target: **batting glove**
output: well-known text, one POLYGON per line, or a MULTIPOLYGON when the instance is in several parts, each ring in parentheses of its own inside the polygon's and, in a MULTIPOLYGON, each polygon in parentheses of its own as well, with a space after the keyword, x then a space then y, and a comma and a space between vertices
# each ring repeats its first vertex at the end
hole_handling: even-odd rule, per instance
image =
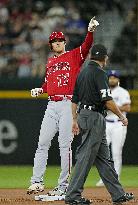
POLYGON ((93 32, 95 29, 99 24, 100 23, 96 20, 95 19, 95 15, 90 21, 88 27, 88 31, 93 32))
POLYGON ((35 88, 31 90, 31 96, 33 97, 37 97, 43 93, 43 89, 41 88, 35 88))

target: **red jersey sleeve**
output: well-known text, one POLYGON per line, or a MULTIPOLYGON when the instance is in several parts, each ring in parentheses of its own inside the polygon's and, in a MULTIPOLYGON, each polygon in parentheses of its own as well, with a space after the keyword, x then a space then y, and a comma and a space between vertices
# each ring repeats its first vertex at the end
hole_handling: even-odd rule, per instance
POLYGON ((93 33, 92 32, 88 32, 84 41, 80 47, 81 58, 82 57, 84 60, 86 58, 92 45, 93 41, 93 33))
POLYGON ((78 64, 78 66, 73 67, 73 69, 76 68, 75 71, 76 69, 78 73, 78 69, 80 69, 81 65, 82 65, 86 58, 93 43, 93 34, 92 32, 88 32, 83 43, 78 47, 72 50, 71 53, 72 51, 72 55, 73 61, 75 58, 75 64, 78 64))
POLYGON ((43 89, 43 93, 47 93, 47 79, 48 75, 47 70, 47 66, 46 64, 46 69, 45 82, 43 83, 41 88, 43 89))
POLYGON ((43 93, 47 93, 47 82, 44 82, 42 85, 43 93))

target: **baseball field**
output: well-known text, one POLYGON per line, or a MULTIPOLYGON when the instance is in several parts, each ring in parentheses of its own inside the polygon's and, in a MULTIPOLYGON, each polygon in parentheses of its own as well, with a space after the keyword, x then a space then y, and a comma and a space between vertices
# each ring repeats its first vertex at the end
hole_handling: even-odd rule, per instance
MULTIPOLYGON (((0 166, 0 205, 9 205, 7 204, 14 205, 31 205, 40 204, 53 205, 51 204, 58 205, 63 205, 65 201, 47 202, 38 202, 34 200, 34 195, 30 195, 30 196, 26 194, 26 190, 29 185, 29 181, 32 174, 32 167, 30 166, 0 166)), ((99 178, 98 171, 97 173, 96 167, 92 168, 86 181, 83 196, 93 200, 93 204, 96 205, 108 205, 112 204, 110 196, 106 190, 105 187, 99 188, 98 189, 95 185, 99 178)), ((121 182, 126 191, 130 192, 134 192, 135 198, 132 202, 127 202, 126 205, 130 204, 137 205, 138 205, 138 166, 123 166, 121 178, 121 182)), ((45 178, 45 190, 42 194, 46 194, 48 190, 52 188, 56 185, 57 185, 57 181, 60 171, 60 167, 54 166, 48 166, 45 178)))

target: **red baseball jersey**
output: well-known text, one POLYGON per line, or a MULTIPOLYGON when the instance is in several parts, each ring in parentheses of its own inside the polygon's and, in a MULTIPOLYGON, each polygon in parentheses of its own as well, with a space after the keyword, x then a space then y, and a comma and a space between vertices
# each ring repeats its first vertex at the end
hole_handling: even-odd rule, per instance
POLYGON ((66 52, 57 57, 54 56, 54 57, 49 58, 47 63, 46 66, 46 73, 45 82, 42 86, 43 90, 43 92, 47 92, 49 96, 58 95, 72 95, 76 79, 81 67, 81 66, 85 60, 92 45, 93 41, 93 33, 89 32, 88 32, 84 42, 83 42, 81 46, 74 49, 66 52))

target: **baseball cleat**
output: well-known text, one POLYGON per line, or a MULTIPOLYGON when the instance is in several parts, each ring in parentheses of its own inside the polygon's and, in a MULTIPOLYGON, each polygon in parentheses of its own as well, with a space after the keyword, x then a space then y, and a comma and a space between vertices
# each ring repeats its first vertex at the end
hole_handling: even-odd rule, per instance
POLYGON ((27 194, 31 195, 30 194, 34 193, 35 194, 39 192, 43 192, 44 190, 44 184, 40 183, 36 183, 32 184, 29 188, 28 187, 27 194))
POLYGON ((104 185, 103 181, 100 179, 96 184, 97 187, 103 187, 104 185))
POLYGON ((65 186, 63 190, 60 186, 58 186, 56 187, 52 190, 48 192, 48 195, 51 196, 57 196, 55 195, 59 196, 62 196, 66 194, 67 187, 66 189, 65 186))
POLYGON ((123 204, 123 203, 131 200, 135 198, 134 197, 133 193, 125 193, 123 196, 114 201, 113 200, 113 205, 119 205, 123 204))
POLYGON ((84 199, 86 198, 82 198, 78 200, 65 200, 65 204, 74 205, 90 205, 92 202, 92 200, 84 199))

